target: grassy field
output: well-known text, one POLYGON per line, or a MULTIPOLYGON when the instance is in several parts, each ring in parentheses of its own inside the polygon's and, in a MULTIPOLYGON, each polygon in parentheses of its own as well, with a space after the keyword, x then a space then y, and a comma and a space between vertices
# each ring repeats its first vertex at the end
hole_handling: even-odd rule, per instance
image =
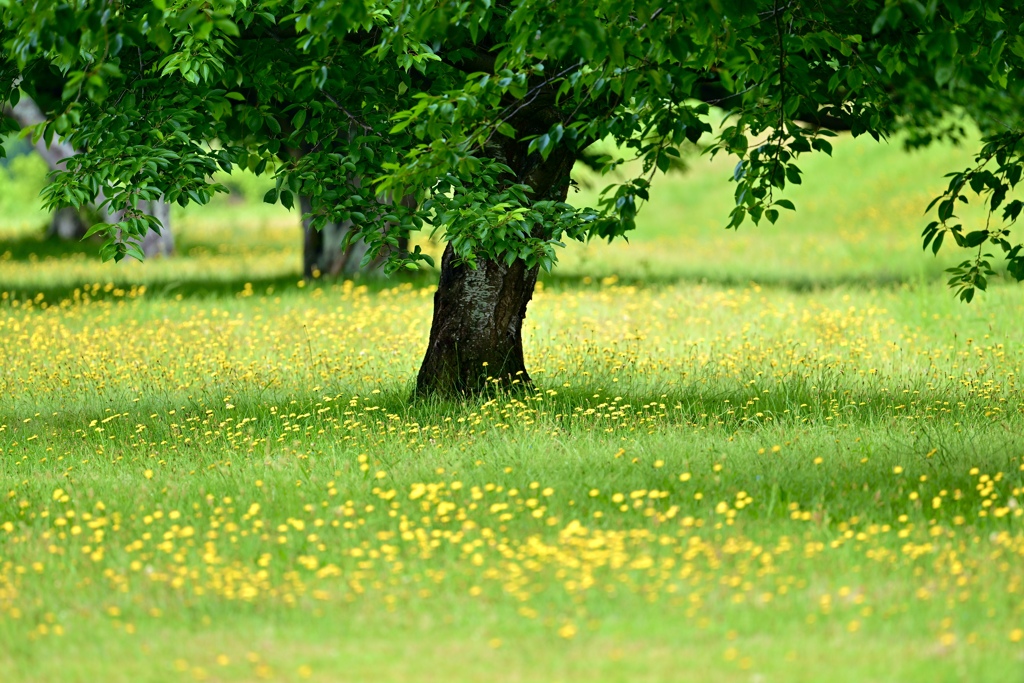
POLYGON ((665 179, 631 244, 570 247, 559 270, 544 279, 527 318, 527 360, 537 384, 535 392, 456 405, 407 401, 426 339, 432 292, 430 275, 407 282, 301 283, 297 218, 275 209, 225 202, 175 216, 181 257, 146 264, 98 265, 83 245, 70 249, 38 239, 42 216, 28 207, 0 233, 0 663, 2 681, 784 681, 1019 681, 1024 670, 1024 343, 1022 290, 1002 283, 969 307, 957 303, 940 282, 944 262, 919 252, 921 210, 946 169, 967 163, 962 150, 938 149, 916 155, 841 139, 834 160, 815 160, 793 214, 780 226, 722 231, 730 195, 724 164, 665 179))

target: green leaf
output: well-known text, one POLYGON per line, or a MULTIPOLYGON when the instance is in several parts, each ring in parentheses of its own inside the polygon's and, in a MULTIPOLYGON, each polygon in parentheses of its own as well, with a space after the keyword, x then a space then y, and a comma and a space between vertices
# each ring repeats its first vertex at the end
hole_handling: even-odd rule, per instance
POLYGON ((235 37, 241 36, 239 30, 236 24, 232 21, 228 19, 219 19, 215 21, 215 25, 223 34, 235 37))
POLYGON ((963 246, 969 248, 975 247, 985 242, 989 235, 989 231, 984 230, 970 232, 964 237, 963 246))
POLYGON ((940 65, 935 71, 935 81, 940 86, 946 85, 952 78, 955 72, 955 64, 951 62, 940 65))
POLYGON ((883 10, 876 19, 873 24, 871 29, 873 34, 877 34, 881 32, 885 27, 887 19, 885 12, 883 10))
POLYGON ((91 226, 85 233, 82 238, 84 240, 106 230, 110 229, 112 226, 107 223, 98 223, 91 226))
POLYGON ((821 138, 816 138, 812 141, 811 145, 813 149, 823 152, 830 156, 832 155, 833 147, 828 141, 821 138))
POLYGON ((130 242, 126 244, 126 253, 141 262, 145 261, 145 255, 140 246, 134 242, 130 242))

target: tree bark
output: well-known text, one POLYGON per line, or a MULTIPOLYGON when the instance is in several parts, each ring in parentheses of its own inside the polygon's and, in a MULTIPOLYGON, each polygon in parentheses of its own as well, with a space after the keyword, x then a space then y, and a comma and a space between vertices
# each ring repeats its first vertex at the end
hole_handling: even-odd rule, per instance
MULTIPOLYGON (((422 397, 432 395, 469 395, 497 388, 515 389, 532 385, 524 362, 522 327, 538 276, 538 268, 528 268, 523 260, 515 259, 511 265, 478 257, 475 271, 464 265, 457 265, 453 248, 448 244, 443 255, 428 347, 417 378, 416 395, 422 397)), ((536 106, 525 109, 516 124, 520 140, 502 139, 485 150, 490 156, 510 168, 514 175, 506 181, 529 185, 533 189, 530 199, 565 201, 575 154, 564 148, 557 148, 544 160, 537 153, 527 154, 528 143, 520 141, 523 137, 545 133, 559 118, 549 98, 538 98, 536 106)))
POLYGON ((73 207, 62 207, 55 212, 46 233, 47 238, 56 238, 63 241, 81 240, 89 227, 80 212, 73 207))
MULTIPOLYGON (((46 237, 55 237, 62 240, 80 240, 89 227, 81 212, 73 207, 64 207, 54 212, 46 237)), ((55 138, 49 146, 40 138, 34 142, 34 149, 46 162, 51 171, 66 170, 66 159, 74 155, 76 150, 59 138, 55 138)), ((24 94, 17 105, 5 109, 4 113, 10 116, 23 128, 45 122, 45 116, 36 103, 24 94)))
POLYGON ((162 197, 158 199, 150 201, 145 209, 148 214, 158 219, 162 227, 159 232, 152 230, 148 231, 140 245, 146 259, 158 256, 167 257, 173 255, 175 248, 173 234, 170 228, 170 217, 171 205, 162 197))
POLYGON ((417 395, 424 396, 433 394, 448 395, 480 393, 492 387, 513 388, 532 384, 523 357, 522 326, 528 304, 532 297, 538 274, 538 268, 527 268, 523 261, 517 260, 510 266, 491 260, 478 260, 476 269, 454 264, 455 253, 449 244, 442 257, 440 280, 434 299, 434 310, 428 347, 417 380, 417 395))

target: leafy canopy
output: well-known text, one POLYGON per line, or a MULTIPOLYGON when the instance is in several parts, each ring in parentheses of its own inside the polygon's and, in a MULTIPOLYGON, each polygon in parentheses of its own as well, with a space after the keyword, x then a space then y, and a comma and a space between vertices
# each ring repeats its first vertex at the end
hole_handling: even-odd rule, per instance
MULTIPOLYGON (((780 195, 787 185, 802 183, 801 154, 830 151, 834 130, 882 137, 906 130, 911 144, 963 137, 968 120, 986 135, 976 166, 954 173, 923 236, 934 251, 950 240, 975 254, 955 271, 952 283, 968 301, 992 273, 990 250, 1001 251, 1011 275, 1024 280, 1024 251, 1012 230, 1024 204, 1013 195, 1021 179, 1024 129, 1024 2, 818 1, 515 0, 1 0, 3 61, 0 65, 0 99, 14 104, 23 90, 45 104, 50 120, 34 134, 64 137, 81 151, 44 191, 49 205, 88 203, 102 190, 113 208, 126 210, 123 224, 92 229, 107 234, 101 255, 117 260, 134 251, 129 238, 143 234, 154 221, 135 207, 163 193, 171 202, 204 204, 225 188, 212 180, 214 172, 241 166, 276 179, 265 200, 290 207, 309 196, 316 224, 353 219, 372 252, 426 227, 451 244, 460 260, 501 259, 550 268, 564 239, 613 238, 627 235, 657 173, 668 170, 688 142, 737 157, 731 226, 776 219, 794 204, 780 195), (610 141, 640 162, 637 176, 609 184, 596 207, 573 209, 556 188, 531 186, 535 171, 560 159, 578 160, 598 141, 610 141), (958 204, 985 201, 991 217, 984 226, 965 226, 955 217, 958 204), (416 195, 416 209, 377 200, 385 193, 416 195), (727 123, 715 132, 708 122, 711 106, 725 111, 727 123)), ((626 157, 606 154, 587 161, 603 172, 621 167, 626 157)), ((425 254, 395 252, 390 267, 416 267, 425 254)))

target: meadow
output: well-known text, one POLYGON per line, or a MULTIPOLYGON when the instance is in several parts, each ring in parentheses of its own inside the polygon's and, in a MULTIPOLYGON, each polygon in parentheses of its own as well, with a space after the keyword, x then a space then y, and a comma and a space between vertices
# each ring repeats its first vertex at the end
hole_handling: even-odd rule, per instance
MULTIPOLYGON (((432 273, 396 281, 302 282, 297 216, 251 202, 259 182, 241 179, 242 198, 175 214, 179 257, 143 264, 98 264, 94 245, 57 245, 40 238, 45 216, 27 200, 8 208, 0 244, 0 681, 54 681, 934 681, 1021 680, 1024 663, 1024 291, 1001 281, 969 306, 955 301, 941 274, 959 255, 920 252, 922 210, 948 170, 968 163, 967 151, 945 147, 908 155, 895 146, 840 139, 835 158, 810 161, 792 213, 776 225, 723 231, 731 190, 724 160, 663 179, 630 244, 570 245, 558 270, 543 278, 527 317, 526 354, 537 386, 525 393, 453 403, 408 400, 431 320, 432 273)), ((29 198, 33 172, 23 169, 7 181, 29 198)), ((580 202, 592 198, 600 180, 582 176, 580 202)))

